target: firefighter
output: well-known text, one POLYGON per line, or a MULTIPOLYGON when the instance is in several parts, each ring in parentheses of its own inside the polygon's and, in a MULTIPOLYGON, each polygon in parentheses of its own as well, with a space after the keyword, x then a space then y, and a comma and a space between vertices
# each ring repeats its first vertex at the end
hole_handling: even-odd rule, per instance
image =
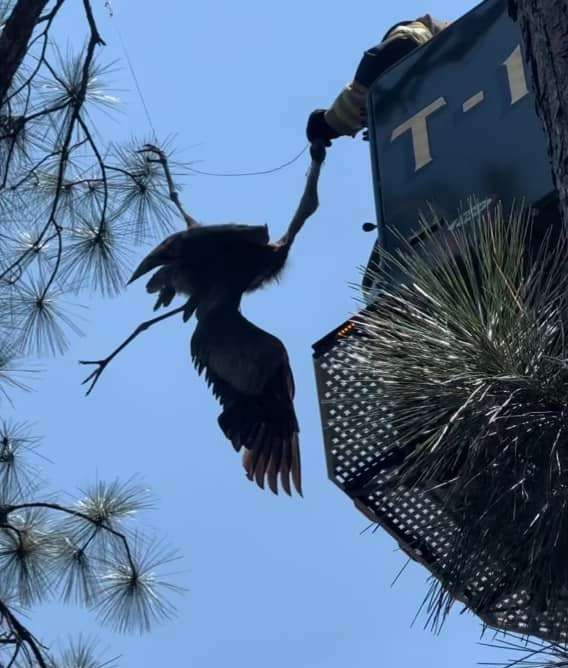
POLYGON ((341 136, 355 136, 366 124, 366 102, 369 86, 385 71, 419 46, 427 42, 450 23, 436 20, 428 14, 413 21, 406 21, 398 23, 387 32, 380 44, 365 51, 355 74, 354 80, 340 93, 329 109, 317 109, 311 113, 307 126, 307 136, 310 143, 320 139, 327 146, 331 146, 331 140, 341 136))

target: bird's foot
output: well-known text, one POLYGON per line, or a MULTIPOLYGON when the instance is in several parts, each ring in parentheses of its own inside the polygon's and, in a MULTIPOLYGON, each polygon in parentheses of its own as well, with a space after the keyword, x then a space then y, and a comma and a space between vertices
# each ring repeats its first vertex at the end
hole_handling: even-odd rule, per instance
POLYGON ((157 146, 153 144, 147 143, 141 149, 136 152, 141 153, 153 153, 157 155, 159 159, 158 162, 162 162, 166 160, 166 154, 162 149, 157 146))
POLYGON ((86 392, 87 397, 92 391, 102 373, 110 360, 108 358, 104 360, 94 361, 87 361, 81 360, 79 363, 83 365, 96 365, 99 367, 93 371, 88 377, 83 380, 81 384, 85 385, 90 382, 90 384, 86 392))

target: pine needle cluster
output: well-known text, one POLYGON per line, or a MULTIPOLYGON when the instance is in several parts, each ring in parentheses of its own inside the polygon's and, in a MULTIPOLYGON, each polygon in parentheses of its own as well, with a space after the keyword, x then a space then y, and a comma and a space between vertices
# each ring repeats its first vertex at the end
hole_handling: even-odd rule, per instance
MULTIPOLYGON (((405 453, 403 464, 392 473, 391 485, 420 494, 433 493, 452 525, 446 552, 433 567, 440 579, 430 593, 434 619, 444 618, 456 596, 466 597, 476 613, 508 619, 504 602, 518 607, 513 616, 527 634, 564 634, 567 627, 568 547, 568 238, 565 231, 540 219, 536 224, 530 211, 518 206, 505 216, 501 206, 488 211, 473 207, 478 213, 448 226, 441 219, 425 220, 419 242, 386 259, 376 278, 381 288, 374 305, 361 317, 362 336, 352 337, 346 362, 363 380, 374 408, 364 427, 376 432, 377 443, 405 453)), ((432 526, 432 532, 446 529, 432 526)))
MULTIPOLYGON (((30 609, 37 604, 55 598, 91 609, 102 623, 120 632, 147 632, 157 623, 172 617, 175 611, 168 595, 181 590, 164 575, 164 568, 177 559, 177 555, 154 540, 144 536, 134 523, 138 513, 152 507, 152 500, 148 490, 138 480, 99 482, 79 492, 75 502, 63 504, 44 491, 38 467, 32 461, 38 454, 39 440, 33 435, 28 425, 3 422, 0 426, 0 657, 6 656, 6 664, 18 652, 21 666, 36 666, 34 652, 39 651, 47 665, 68 665, 64 663, 49 664, 49 653, 21 624, 17 611, 30 609)), ((74 642, 66 654, 92 656, 92 646, 74 642)))
MULTIPOLYGON (((113 65, 102 62, 99 50, 103 43, 91 13, 86 22, 88 39, 81 50, 62 52, 51 39, 52 26, 65 2, 48 2, 46 12, 37 25, 21 63, 0 105, 0 357, 22 358, 63 353, 70 335, 77 334, 76 312, 69 304, 75 294, 85 291, 113 297, 124 287, 134 248, 171 230, 172 214, 164 172, 142 149, 145 140, 116 144, 103 142, 97 129, 97 120, 117 109, 120 101, 110 90, 113 65)), ((3 28, 16 2, 0 2, 0 41, 3 28)))
POLYGON ((102 668, 115 663, 98 659, 91 641, 75 640, 57 657, 33 635, 21 613, 53 597, 88 608, 105 624, 121 632, 146 631, 175 612, 167 594, 177 591, 162 570, 177 557, 160 543, 145 537, 132 521, 149 503, 147 491, 137 481, 97 483, 81 492, 72 504, 45 495, 36 463, 38 440, 21 420, 8 420, 12 392, 27 387, 31 376, 29 358, 64 353, 70 336, 79 333, 77 314, 69 302, 84 291, 112 297, 123 288, 133 248, 170 229, 172 213, 164 171, 142 149, 145 141, 114 145, 103 141, 97 128, 100 117, 116 108, 119 101, 109 88, 113 67, 101 61, 102 40, 90 0, 82 0, 85 41, 80 49, 62 51, 54 39, 54 28, 67 4, 66 0, 0 0, 0 53, 9 55, 0 69, 0 665, 21 668, 102 668), (28 34, 31 12, 40 11, 28 34))

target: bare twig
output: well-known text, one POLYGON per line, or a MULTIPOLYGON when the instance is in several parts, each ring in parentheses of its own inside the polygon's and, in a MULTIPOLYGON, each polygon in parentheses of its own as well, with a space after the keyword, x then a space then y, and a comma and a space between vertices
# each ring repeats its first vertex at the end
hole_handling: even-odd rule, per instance
MULTIPOLYGON (((86 98, 89 80, 90 68, 93 61, 96 46, 104 43, 95 24, 89 0, 83 0, 91 32, 83 65, 81 81, 76 97, 73 101, 72 112, 66 136, 61 151, 61 158, 58 171, 56 191, 49 219, 40 240, 51 225, 57 229, 56 215, 59 203, 61 188, 66 170, 70 146, 75 126, 79 118, 82 107, 86 98)), ((46 295, 54 280, 60 263, 60 255, 58 255, 58 261, 48 280, 42 293, 42 298, 46 295)))
POLYGON ((90 0, 83 0, 84 7, 87 18, 91 32, 92 37, 95 41, 95 44, 106 45, 100 34, 97 27, 94 17, 91 5, 90 0))
POLYGON ((19 639, 29 647, 37 663, 40 668, 48 668, 48 665, 40 648, 41 647, 39 643, 31 633, 18 619, 6 604, 0 600, 0 614, 3 616, 10 627, 19 639))

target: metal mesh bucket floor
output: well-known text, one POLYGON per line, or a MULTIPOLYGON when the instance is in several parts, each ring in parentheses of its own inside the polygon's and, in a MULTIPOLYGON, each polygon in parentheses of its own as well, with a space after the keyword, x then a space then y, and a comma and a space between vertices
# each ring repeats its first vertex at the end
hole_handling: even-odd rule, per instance
MULTIPOLYGON (((451 556, 452 540, 461 529, 446 499, 439 491, 401 487, 396 473, 406 453, 404 446, 396 441, 396 436, 389 424, 389 406, 378 407, 382 415, 379 426, 376 416, 377 406, 370 403, 370 393, 374 402, 381 391, 344 364, 349 336, 356 335, 354 325, 346 325, 328 336, 315 346, 314 362, 320 402, 329 477, 355 504, 368 518, 377 523, 393 537, 408 556, 424 565, 434 577, 446 584, 451 580, 451 556), (382 441, 381 433, 389 438, 382 441)), ((568 641, 568 596, 564 599, 566 603, 552 612, 545 609, 536 614, 528 606, 528 593, 522 590, 514 591, 502 584, 507 581, 507 566, 499 555, 487 555, 486 561, 477 561, 471 569, 471 577, 458 587, 452 587, 450 598, 461 601, 489 626, 505 631, 531 635, 559 642, 568 641)))

